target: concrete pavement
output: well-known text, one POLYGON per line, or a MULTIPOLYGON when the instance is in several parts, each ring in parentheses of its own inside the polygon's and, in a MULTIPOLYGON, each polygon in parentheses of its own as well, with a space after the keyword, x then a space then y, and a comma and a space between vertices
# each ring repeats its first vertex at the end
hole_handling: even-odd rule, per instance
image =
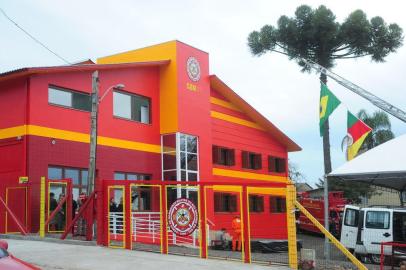
POLYGON ((23 240, 6 239, 9 244, 9 251, 17 257, 40 267, 45 270, 91 270, 95 269, 100 270, 127 270, 131 269, 154 270, 214 270, 224 270, 229 269, 238 270, 242 269, 257 270, 288 270, 289 268, 285 266, 264 266, 252 264, 244 264, 239 262, 209 259, 207 260, 191 257, 172 255, 163 255, 155 253, 106 248, 102 247, 94 246, 70 245, 70 244, 23 240))

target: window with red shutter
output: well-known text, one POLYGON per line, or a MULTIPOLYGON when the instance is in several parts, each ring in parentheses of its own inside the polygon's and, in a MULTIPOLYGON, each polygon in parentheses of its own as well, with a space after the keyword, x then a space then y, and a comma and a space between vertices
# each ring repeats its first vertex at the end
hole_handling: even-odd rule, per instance
POLYGON ((268 166, 269 172, 283 173, 286 172, 286 159, 282 158, 275 157, 273 156, 269 156, 268 159, 268 166))
POLYGON ((218 146, 214 146, 212 147, 213 155, 213 163, 216 164, 228 166, 233 166, 235 165, 234 154, 234 149, 218 146))
POLYGON ((223 193, 215 192, 214 195, 214 208, 215 212, 236 212, 237 210, 237 196, 233 194, 227 193, 223 193))
POLYGON ((273 213, 285 213, 286 211, 286 200, 284 197, 270 196, 270 212, 273 213))
POLYGON ((243 151, 242 152, 242 167, 248 169, 258 170, 262 168, 262 159, 261 154, 251 152, 243 151))
POLYGON ((264 210, 264 198, 263 196, 255 195, 250 195, 249 198, 249 204, 250 212, 263 212, 264 210))

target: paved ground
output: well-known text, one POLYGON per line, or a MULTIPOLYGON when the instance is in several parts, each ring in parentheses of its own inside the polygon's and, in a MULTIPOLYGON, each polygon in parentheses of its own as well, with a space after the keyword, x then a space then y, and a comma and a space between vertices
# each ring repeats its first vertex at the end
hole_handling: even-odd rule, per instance
POLYGON ((17 257, 36 265, 45 270, 90 270, 94 269, 101 270, 126 270, 131 269, 154 270, 172 269, 181 270, 201 270, 210 269, 223 270, 230 269, 237 270, 241 269, 258 270, 288 270, 288 267, 280 266, 263 266, 252 264, 246 264, 230 261, 209 259, 205 260, 191 257, 171 255, 163 255, 149 252, 133 251, 92 246, 73 245, 39 241, 6 239, 9 243, 9 251, 17 257))

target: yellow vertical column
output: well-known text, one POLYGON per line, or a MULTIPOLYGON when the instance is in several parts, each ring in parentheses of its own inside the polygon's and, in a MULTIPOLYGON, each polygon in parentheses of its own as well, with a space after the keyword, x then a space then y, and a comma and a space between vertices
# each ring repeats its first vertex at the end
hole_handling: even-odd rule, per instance
POLYGON ((298 269, 298 262, 297 247, 296 230, 295 209, 296 191, 295 186, 292 184, 287 186, 286 194, 287 222, 288 241, 289 263, 290 269, 298 269))
POLYGON ((46 203, 45 205, 46 190, 45 192, 46 186, 46 182, 45 177, 41 177, 40 188, 40 229, 39 233, 41 238, 45 237, 45 211, 46 211, 45 207, 46 203))

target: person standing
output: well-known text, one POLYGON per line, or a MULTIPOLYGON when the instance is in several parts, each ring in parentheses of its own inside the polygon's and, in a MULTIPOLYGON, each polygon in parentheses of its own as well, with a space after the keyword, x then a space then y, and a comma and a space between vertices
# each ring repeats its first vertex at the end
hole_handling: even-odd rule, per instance
MULTIPOLYGON (((56 199, 55 198, 55 194, 52 192, 50 192, 49 195, 49 211, 48 216, 52 214, 52 212, 56 209, 58 204, 56 199)), ((54 231, 58 230, 57 229, 58 224, 57 223, 57 216, 53 216, 55 217, 50 221, 49 226, 49 230, 54 231)))
POLYGON ((241 220, 239 216, 235 216, 232 221, 232 228, 233 232, 232 239, 232 250, 235 251, 241 251, 242 246, 241 235, 241 220), (238 248, 237 245, 237 241, 238 243, 238 248))

